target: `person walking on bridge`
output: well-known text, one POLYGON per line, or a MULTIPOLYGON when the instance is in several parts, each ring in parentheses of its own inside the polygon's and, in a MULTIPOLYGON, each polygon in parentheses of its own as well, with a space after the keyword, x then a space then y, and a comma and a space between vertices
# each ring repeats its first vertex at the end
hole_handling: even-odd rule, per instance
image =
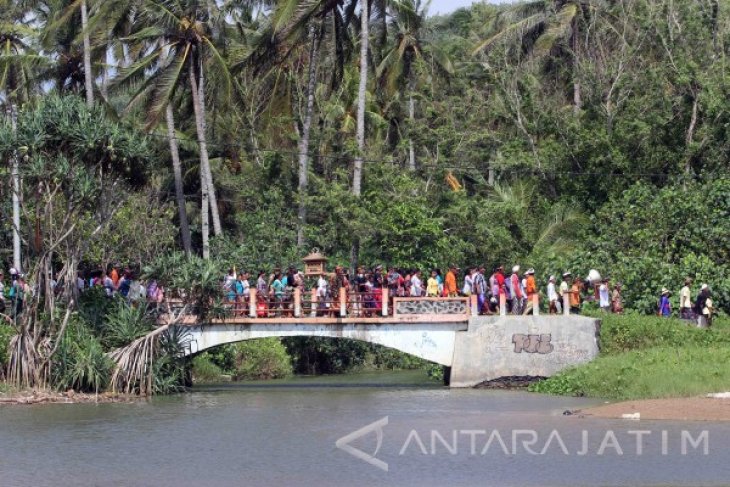
POLYGON ((581 295, 582 289, 582 280, 580 277, 576 277, 573 281, 572 285, 569 292, 570 310, 571 314, 581 314, 581 305, 582 299, 581 295))
POLYGON ((550 275, 547 289, 547 293, 549 305, 549 314, 560 314, 562 311, 562 304, 556 289, 556 279, 554 275, 550 275))
POLYGON ((431 298, 438 297, 439 293, 439 284, 437 278, 437 274, 436 270, 431 271, 431 275, 427 281, 426 296, 431 298))
POLYGON ((519 276, 520 266, 516 265, 512 267, 512 272, 507 285, 510 292, 509 296, 511 303, 511 312, 516 315, 521 314, 521 306, 523 295, 521 289, 521 281, 519 276))
POLYGON ((486 279, 484 275, 485 271, 485 266, 480 266, 474 276, 474 292, 477 296, 477 309, 479 314, 483 314, 484 312, 486 297, 488 289, 486 279))
POLYGON ((534 276, 535 271, 532 267, 526 271, 525 286, 526 302, 524 308, 523 315, 534 314, 534 296, 538 293, 537 288, 534 276))
POLYGON ((456 276, 458 269, 455 265, 451 265, 446 275, 444 285, 445 294, 449 297, 454 297, 458 296, 458 290, 456 276))

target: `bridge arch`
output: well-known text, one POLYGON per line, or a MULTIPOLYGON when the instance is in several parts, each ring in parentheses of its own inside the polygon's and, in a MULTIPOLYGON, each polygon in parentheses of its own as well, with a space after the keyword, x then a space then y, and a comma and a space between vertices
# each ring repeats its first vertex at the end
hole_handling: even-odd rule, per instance
POLYGON ((466 324, 444 323, 344 324, 326 325, 291 323, 261 323, 243 324, 215 323, 202 325, 184 326, 190 338, 187 354, 192 355, 222 345, 261 338, 306 336, 351 339, 384 346, 445 366, 451 366, 453 362, 454 350, 457 332, 466 328, 466 324))

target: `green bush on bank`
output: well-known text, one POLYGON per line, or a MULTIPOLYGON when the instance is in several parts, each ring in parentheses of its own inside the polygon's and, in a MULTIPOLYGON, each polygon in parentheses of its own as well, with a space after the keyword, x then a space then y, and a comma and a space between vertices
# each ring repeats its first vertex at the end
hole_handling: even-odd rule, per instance
POLYGON ((102 392, 106 387, 112 374, 113 364, 107 356, 99 339, 95 336, 84 322, 73 318, 61 341, 53 362, 52 376, 55 387, 62 390, 73 389, 82 392, 102 392))
POLYGON ((209 354, 204 352, 194 357, 192 361, 192 371, 193 381, 196 382, 209 383, 218 381, 225 372, 214 362, 209 354))
POLYGON ((282 378, 292 374, 292 365, 291 360, 279 338, 266 338, 257 340, 241 342, 235 345, 236 355, 236 368, 234 374, 234 380, 261 380, 282 378))
POLYGON ((9 325, 4 323, 0 323, 0 370, 4 370, 5 366, 7 365, 9 352, 8 351, 9 344, 11 339, 15 334, 15 330, 9 325))

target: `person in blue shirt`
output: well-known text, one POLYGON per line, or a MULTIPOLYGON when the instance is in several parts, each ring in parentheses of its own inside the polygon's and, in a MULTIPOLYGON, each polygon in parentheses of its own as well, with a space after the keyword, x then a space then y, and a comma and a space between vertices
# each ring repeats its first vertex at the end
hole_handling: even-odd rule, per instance
POLYGON ((659 302, 659 315, 663 317, 671 317, 671 304, 669 300, 670 291, 663 287, 661 296, 659 302))

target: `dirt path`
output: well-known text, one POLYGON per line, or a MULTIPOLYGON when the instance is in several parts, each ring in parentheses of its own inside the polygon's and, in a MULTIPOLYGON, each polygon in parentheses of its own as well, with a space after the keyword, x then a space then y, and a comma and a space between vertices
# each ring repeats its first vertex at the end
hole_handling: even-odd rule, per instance
POLYGON ((730 421, 730 398, 689 397, 691 398, 678 398, 635 400, 605 405, 581 410, 580 414, 590 417, 609 418, 616 418, 621 419, 624 414, 640 414, 640 419, 669 420, 704 421, 730 421))

